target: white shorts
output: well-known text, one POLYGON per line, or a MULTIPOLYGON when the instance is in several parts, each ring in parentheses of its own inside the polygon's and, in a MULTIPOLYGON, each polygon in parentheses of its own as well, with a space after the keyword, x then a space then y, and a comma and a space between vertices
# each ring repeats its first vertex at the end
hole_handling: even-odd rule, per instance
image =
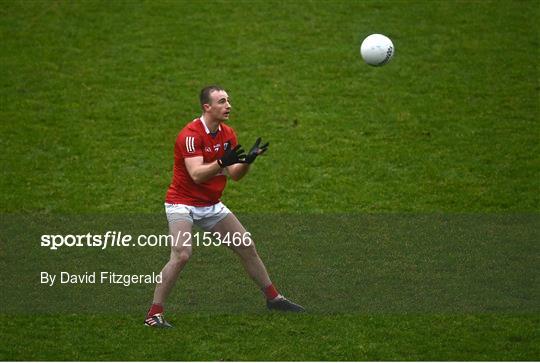
POLYGON ((187 221, 195 224, 201 228, 207 231, 211 229, 231 212, 222 202, 217 202, 219 203, 210 206, 200 207, 192 206, 181 204, 173 204, 165 203, 165 208, 167 217, 169 224, 181 220, 187 221))

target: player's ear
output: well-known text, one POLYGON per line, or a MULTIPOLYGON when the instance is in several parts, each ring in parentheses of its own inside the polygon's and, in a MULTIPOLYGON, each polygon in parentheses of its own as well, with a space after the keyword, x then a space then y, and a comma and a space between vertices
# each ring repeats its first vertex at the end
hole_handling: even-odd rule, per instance
POLYGON ((206 103, 204 104, 203 105, 203 111, 209 111, 209 110, 211 107, 211 105, 206 103))

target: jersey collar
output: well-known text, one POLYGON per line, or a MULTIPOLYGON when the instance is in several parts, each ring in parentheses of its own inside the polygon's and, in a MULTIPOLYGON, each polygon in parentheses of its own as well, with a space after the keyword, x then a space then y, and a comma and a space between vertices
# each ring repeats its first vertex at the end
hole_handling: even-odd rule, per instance
MULTIPOLYGON (((209 129, 205 123, 204 117, 202 114, 200 118, 199 118, 204 128, 206 133, 209 134, 211 133, 209 129)), ((221 126, 219 123, 218 127, 218 131, 221 131, 221 126)))

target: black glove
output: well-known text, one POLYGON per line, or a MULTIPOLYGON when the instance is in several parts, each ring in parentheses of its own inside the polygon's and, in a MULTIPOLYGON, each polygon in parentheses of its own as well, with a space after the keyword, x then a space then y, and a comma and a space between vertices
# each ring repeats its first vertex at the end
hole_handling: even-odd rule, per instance
POLYGON ((249 164, 253 163, 255 161, 256 157, 262 154, 267 151, 269 144, 268 142, 261 146, 259 146, 261 142, 261 138, 259 137, 256 141, 252 148, 250 150, 248 154, 245 158, 245 162, 249 164))
POLYGON ((227 143, 227 148, 225 148, 225 153, 222 158, 217 160, 218 164, 221 168, 229 166, 238 163, 245 163, 244 159, 246 158, 244 151, 239 144, 233 149, 229 148, 230 143, 227 143))

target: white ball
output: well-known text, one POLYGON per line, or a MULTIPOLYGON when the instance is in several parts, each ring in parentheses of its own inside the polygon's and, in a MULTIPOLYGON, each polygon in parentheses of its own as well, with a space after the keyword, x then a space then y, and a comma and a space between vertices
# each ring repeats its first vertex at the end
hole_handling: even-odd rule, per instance
POLYGON ((380 66, 384 65, 390 61, 394 54, 394 47, 392 41, 387 37, 381 34, 372 34, 365 38, 361 45, 360 50, 361 55, 365 62, 373 66, 380 66))

